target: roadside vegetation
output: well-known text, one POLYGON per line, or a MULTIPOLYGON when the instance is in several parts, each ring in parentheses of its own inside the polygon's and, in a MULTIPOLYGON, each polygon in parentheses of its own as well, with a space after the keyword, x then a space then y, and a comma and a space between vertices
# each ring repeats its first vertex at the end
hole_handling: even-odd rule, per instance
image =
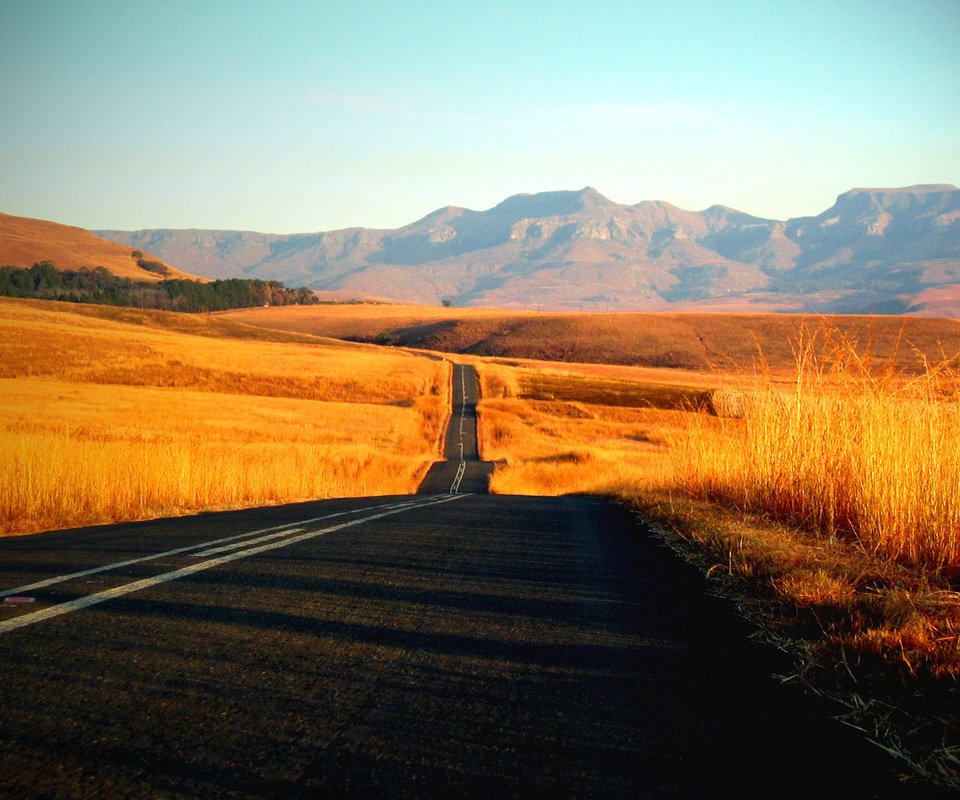
POLYGON ((363 496, 412 492, 438 453, 440 432, 448 412, 448 364, 409 354, 303 337, 279 336, 208 318, 198 319, 180 314, 6 299, 0 301, 0 531, 6 534, 182 513, 203 509, 249 506, 339 496, 363 496))
POLYGON ((960 439, 960 376, 956 356, 931 363, 902 343, 879 354, 828 326, 803 333, 791 342, 794 368, 772 370, 759 353, 752 369, 713 374, 672 371, 672 380, 650 370, 483 359, 475 360, 481 377, 480 432, 482 457, 497 462, 490 488, 495 492, 525 494, 593 493, 614 497, 638 510, 662 541, 699 566, 773 644, 795 655, 796 673, 786 677, 837 701, 840 716, 898 757, 916 773, 947 787, 960 788, 960 439))
POLYGON ((796 367, 789 386, 779 385, 769 371, 761 371, 759 384, 748 392, 730 393, 739 418, 706 427, 700 414, 676 451, 676 485, 692 496, 717 501, 736 508, 761 512, 829 538, 847 539, 871 554, 890 561, 943 571, 960 564, 960 360, 948 358, 937 364, 922 363, 922 372, 902 377, 886 360, 878 366, 863 358, 851 344, 825 330, 796 341, 796 367))
POLYGON ((456 356, 476 366, 480 378, 479 431, 481 457, 496 463, 490 489, 497 493, 553 495, 589 493, 611 497, 635 509, 661 542, 700 567, 714 588, 757 624, 757 634, 794 656, 795 671, 782 677, 836 700, 840 718, 904 761, 905 769, 952 789, 960 789, 960 368, 960 329, 953 320, 911 321, 844 318, 842 327, 799 318, 672 315, 629 319, 631 330, 649 344, 614 352, 608 315, 574 315, 561 337, 556 321, 480 310, 463 314, 452 330, 436 328, 453 309, 420 310, 381 306, 290 307, 201 315, 0 298, 0 529, 10 533, 220 508, 332 497, 411 493, 440 451, 440 437, 449 409, 449 365, 393 348, 333 342, 315 335, 361 330, 366 338, 423 325, 430 335, 501 345, 512 330, 525 347, 548 336, 550 359, 586 352, 606 353, 606 364, 529 360, 513 352, 502 357, 456 356), (669 369, 656 354, 673 353, 669 369))

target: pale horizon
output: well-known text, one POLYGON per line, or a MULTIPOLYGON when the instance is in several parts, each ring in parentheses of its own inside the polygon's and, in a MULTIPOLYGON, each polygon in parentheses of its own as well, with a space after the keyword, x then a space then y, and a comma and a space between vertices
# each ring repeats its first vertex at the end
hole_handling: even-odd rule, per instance
POLYGON ((758 217, 782 220, 819 214, 849 189, 960 183, 960 6, 948 0, 923 0, 908 7, 896 2, 807 3, 791 8, 765 2, 573 3, 558 7, 494 2, 460 4, 359 2, 346 7, 294 3, 127 3, 105 0, 79 4, 55 1, 0 6, 0 96, 6 116, 0 132, 0 211, 92 229, 192 228, 294 233, 356 228, 400 228, 447 204, 484 211, 512 195, 592 187, 617 204, 662 201, 696 212, 718 203, 758 217))

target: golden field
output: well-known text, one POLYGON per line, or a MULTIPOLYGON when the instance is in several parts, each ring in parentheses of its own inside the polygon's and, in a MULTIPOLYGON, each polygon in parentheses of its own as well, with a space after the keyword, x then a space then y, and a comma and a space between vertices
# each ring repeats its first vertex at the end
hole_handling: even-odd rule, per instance
POLYGON ((477 359, 482 391, 480 441, 483 457, 498 463, 491 485, 492 491, 529 494, 589 492, 627 496, 633 491, 671 490, 745 510, 761 512, 832 538, 846 538, 882 557, 937 569, 960 565, 960 374, 956 358, 926 366, 917 374, 901 375, 890 362, 868 364, 842 339, 827 331, 813 332, 794 342, 797 359, 795 373, 715 374, 635 368, 477 359))
POLYGON ((291 341, 210 318, 36 301, 0 299, 0 531, 11 533, 188 512, 200 509, 256 505, 339 496, 411 493, 439 451, 439 436, 448 412, 449 364, 423 357, 303 337, 291 341))
POLYGON ((621 315, 640 344, 613 352, 616 336, 608 315, 548 315, 356 305, 253 309, 210 316, 0 299, 0 524, 9 532, 293 500, 412 492, 440 449, 440 435, 449 412, 449 365, 434 354, 335 342, 317 336, 363 330, 365 335, 449 323, 449 314, 461 314, 449 337, 499 346, 513 332, 524 347, 589 352, 632 363, 668 352, 698 368, 561 362, 522 358, 523 347, 497 358, 462 353, 454 359, 475 364, 480 378, 479 431, 481 457, 494 462, 492 492, 545 495, 578 493, 611 496, 635 509, 656 537, 698 565, 772 643, 796 655, 794 680, 836 699, 848 710, 843 717, 925 776, 960 789, 960 590, 960 330, 956 321, 848 318, 832 320, 734 315, 621 315))
POLYGON ((751 373, 712 374, 476 358, 481 383, 479 432, 482 457, 495 462, 491 491, 520 494, 602 494, 631 506, 663 542, 700 567, 774 645, 796 655, 797 672, 788 678, 836 700, 844 721, 860 729, 920 775, 960 790, 960 713, 955 681, 960 677, 960 381, 956 357, 932 365, 919 358, 907 375, 895 368, 896 359, 865 360, 837 331, 822 327, 793 341, 794 371, 759 369, 751 373))
POLYGON ((251 308, 221 312, 224 318, 260 327, 461 354, 570 363, 611 364, 700 371, 749 369, 761 350, 771 371, 791 370, 794 360, 791 344, 803 331, 826 324, 849 342, 854 342, 865 357, 870 352, 879 359, 893 358, 900 370, 917 370, 915 350, 932 363, 960 349, 960 319, 850 315, 825 317, 797 314, 695 313, 544 313, 490 309, 358 304, 309 306, 297 308, 251 308))
MULTIPOLYGON (((101 266, 118 276, 139 281, 155 282, 165 279, 181 279, 202 280, 166 264, 164 274, 144 269, 137 264, 138 259, 130 248, 100 238, 81 228, 52 222, 0 213, 0 266, 12 266, 28 268, 39 262, 52 261, 57 268, 63 270, 77 270, 101 266)), ((143 253, 147 260, 163 263, 148 253, 143 253)))
POLYGON ((571 493, 618 495, 627 491, 666 487, 672 479, 671 451, 688 428, 692 410, 707 401, 715 379, 708 375, 681 373, 672 376, 641 368, 574 365, 475 359, 480 382, 479 445, 482 458, 497 463, 489 487, 494 493, 555 495, 571 493))
POLYGON ((830 538, 846 538, 870 553, 892 561, 940 570, 960 566, 960 375, 956 358, 929 367, 919 375, 903 378, 890 371, 877 375, 843 348, 827 360, 816 354, 813 340, 800 344, 796 373, 789 388, 768 379, 741 397, 743 420, 724 420, 723 426, 704 426, 699 416, 675 453, 676 485, 693 496, 719 501, 739 509, 759 511, 830 538))

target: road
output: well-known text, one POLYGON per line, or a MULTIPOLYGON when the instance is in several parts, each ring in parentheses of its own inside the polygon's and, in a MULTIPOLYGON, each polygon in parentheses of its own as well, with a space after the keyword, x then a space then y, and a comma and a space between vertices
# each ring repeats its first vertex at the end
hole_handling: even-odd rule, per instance
POLYGON ((444 454, 445 460, 434 464, 420 485, 418 494, 466 493, 486 493, 489 476, 493 465, 479 460, 477 432, 477 420, 478 384, 475 370, 469 365, 454 365, 452 380, 452 398, 453 408, 445 439, 444 454))
POLYGON ((334 500, 0 539, 0 595, 34 600, 0 605, 0 797, 589 798, 807 797, 815 793, 862 798, 934 798, 936 793, 898 780, 894 761, 827 717, 830 710, 770 676, 789 665, 748 638, 749 630, 726 603, 707 594, 702 577, 665 549, 621 506, 587 497, 531 498, 480 494, 488 466, 476 461, 474 375, 456 370, 461 383, 447 444, 451 462, 433 471, 417 496, 334 500), (462 406, 465 433, 461 459, 459 415, 462 406))

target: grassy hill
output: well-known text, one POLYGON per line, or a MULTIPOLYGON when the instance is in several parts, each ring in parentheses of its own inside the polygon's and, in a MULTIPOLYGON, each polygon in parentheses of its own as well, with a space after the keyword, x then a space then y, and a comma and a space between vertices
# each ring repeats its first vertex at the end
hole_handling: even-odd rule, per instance
POLYGON ((157 282, 167 279, 203 280, 173 267, 146 253, 102 239, 83 229, 43 220, 21 217, 0 213, 0 265, 28 268, 39 262, 52 262, 59 270, 77 270, 101 266, 117 276, 137 281, 157 282))
POLYGON ((313 292, 305 288, 291 289, 276 281, 237 278, 211 280, 190 275, 156 259, 148 253, 103 240, 81 229, 44 221, 0 214, 0 296, 183 311, 209 311, 240 307, 318 302, 313 292))
POLYGON ((749 368, 761 353, 771 369, 790 369, 794 362, 793 343, 802 329, 812 333, 828 323, 834 333, 822 345, 828 348, 838 335, 855 344, 862 355, 882 361, 893 356, 900 370, 922 369, 923 358, 934 363, 960 352, 960 321, 951 319, 880 316, 836 316, 763 314, 607 313, 558 313, 512 312, 497 310, 378 305, 326 306, 242 309, 225 313, 227 319, 266 328, 455 353, 553 361, 631 365, 699 370, 749 368))

